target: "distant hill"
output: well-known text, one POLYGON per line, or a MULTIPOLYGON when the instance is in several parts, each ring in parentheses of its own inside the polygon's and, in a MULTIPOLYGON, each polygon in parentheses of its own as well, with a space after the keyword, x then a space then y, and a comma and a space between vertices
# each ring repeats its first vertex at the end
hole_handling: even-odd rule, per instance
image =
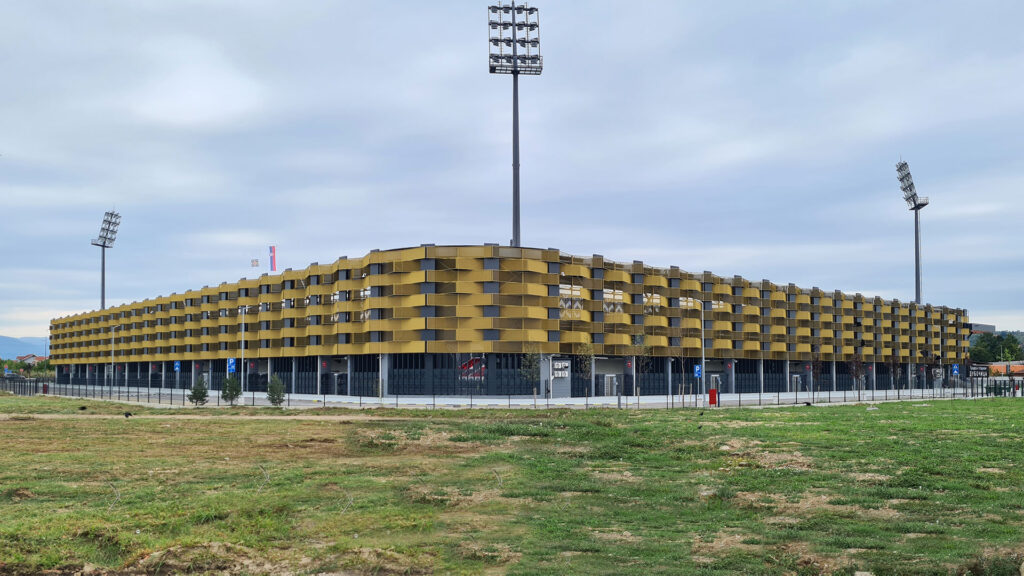
POLYGON ((13 359, 17 357, 28 354, 34 354, 42 356, 46 350, 46 337, 34 337, 16 338, 0 336, 0 359, 13 359))

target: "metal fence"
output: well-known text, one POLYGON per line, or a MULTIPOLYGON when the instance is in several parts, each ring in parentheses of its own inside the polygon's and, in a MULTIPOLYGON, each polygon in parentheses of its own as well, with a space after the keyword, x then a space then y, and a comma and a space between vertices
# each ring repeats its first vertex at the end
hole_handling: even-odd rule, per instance
MULTIPOLYGON (((765 378, 765 390, 760 389, 760 383, 737 374, 736 392, 719 393, 718 389, 701 394, 700 384, 692 379, 686 379, 660 394, 654 393, 657 388, 668 388, 664 380, 649 381, 650 388, 640 385, 642 396, 637 396, 634 387, 622 387, 623 393, 612 396, 589 396, 589 388, 581 386, 584 397, 550 398, 534 395, 475 395, 472 391, 467 395, 425 395, 380 394, 378 382, 353 387, 351 395, 332 394, 286 393, 285 406, 330 406, 347 407, 458 408, 497 407, 520 408, 665 408, 714 405, 728 407, 869 402, 953 398, 1020 397, 1021 393, 1019 382, 1013 379, 997 378, 955 379, 942 382, 931 381, 915 387, 916 381, 886 382, 886 386, 869 388, 858 386, 852 378, 838 378, 834 387, 829 379, 818 382, 810 382, 786 391, 784 379, 765 378)), ((172 406, 188 406, 189 387, 152 387, 147 379, 128 379, 115 386, 101 380, 81 378, 60 382, 49 379, 0 379, 0 389, 20 396, 49 395, 172 406)), ((235 405, 268 406, 264 390, 247 390, 235 401, 235 405)), ((208 405, 225 404, 218 390, 208 390, 208 405)))

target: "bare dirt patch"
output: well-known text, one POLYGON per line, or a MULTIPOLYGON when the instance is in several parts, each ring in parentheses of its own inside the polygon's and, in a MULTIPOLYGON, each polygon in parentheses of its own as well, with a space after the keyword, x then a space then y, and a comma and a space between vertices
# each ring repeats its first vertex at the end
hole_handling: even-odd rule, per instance
POLYGON ((377 548, 356 548, 345 552, 342 559, 343 563, 364 573, 379 575, 409 575, 428 574, 433 572, 434 557, 430 554, 411 555, 398 552, 393 550, 377 548))
POLYGON ((888 480, 892 477, 887 475, 878 473, 872 473, 868 472, 864 473, 854 472, 847 475, 856 480, 864 482, 883 482, 888 480))
POLYGON ((746 552, 759 552, 763 549, 761 545, 749 544, 744 541, 751 539, 751 535, 734 530, 724 530, 715 534, 711 540, 704 541, 700 536, 696 537, 692 545, 692 554, 696 557, 700 557, 713 559, 721 557, 728 553, 737 551, 746 552))
POLYGON ((900 516, 900 512, 888 506, 876 509, 844 504, 835 504, 830 502, 833 496, 819 493, 813 494, 806 494, 800 499, 796 501, 790 501, 779 495, 757 492, 738 492, 734 498, 741 505, 753 508, 770 508, 782 517, 794 518, 805 518, 822 511, 843 515, 859 515, 879 519, 893 519, 900 516))
POLYGON ((846 554, 832 555, 825 555, 814 552, 808 544, 804 542, 793 542, 782 545, 782 549, 787 553, 796 557, 798 566, 805 569, 809 569, 820 574, 833 574, 845 568, 851 564, 851 560, 846 554))
POLYGON ((624 543, 633 543, 641 541, 640 537, 628 531, 610 530, 592 530, 591 532, 596 539, 609 542, 624 543))
POLYGON ((983 467, 976 470, 978 473, 999 474, 1004 474, 1005 470, 999 468, 987 467, 983 467))
POLYGON ((154 575, 166 575, 186 573, 221 574, 255 573, 284 576, 294 573, 283 566, 280 562, 265 558, 254 550, 243 546, 218 542, 212 542, 193 546, 176 546, 150 554, 139 560, 133 568, 136 572, 154 575))

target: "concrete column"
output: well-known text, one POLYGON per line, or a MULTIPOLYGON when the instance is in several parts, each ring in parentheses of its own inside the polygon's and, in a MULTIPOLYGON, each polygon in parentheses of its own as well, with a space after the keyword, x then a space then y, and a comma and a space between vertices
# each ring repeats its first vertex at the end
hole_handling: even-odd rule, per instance
POLYGON ((871 366, 871 388, 873 392, 877 389, 876 383, 877 385, 876 363, 872 361, 871 366))
POLYGON ((381 395, 389 395, 389 390, 388 376, 390 369, 391 358, 390 354, 382 354, 380 363, 381 371, 381 395))
POLYGON ((910 389, 912 386, 913 364, 909 362, 908 361, 906 370, 907 370, 908 389, 910 389))
POLYGON ((764 385, 765 381, 764 376, 764 359, 762 358, 758 360, 758 373, 759 389, 759 393, 763 395, 764 391, 764 385))
POLYGON ((316 393, 318 396, 322 394, 322 371, 323 357, 318 355, 316 360, 317 364, 316 383, 316 393))
POLYGON ((672 359, 670 358, 665 358, 665 370, 667 391, 667 395, 670 396, 673 394, 672 379, 672 373, 671 369, 672 359))
POLYGON ((191 381, 193 386, 195 385, 197 372, 196 363, 193 359, 189 361, 191 373, 191 381))
POLYGON ((833 392, 837 391, 837 378, 836 361, 832 360, 831 365, 832 390, 833 392))
POLYGON ((160 389, 162 390, 165 386, 165 375, 166 363, 165 361, 161 361, 161 367, 160 365, 161 371, 161 376, 160 389))
POLYGON ((298 368, 297 365, 297 357, 292 356, 291 361, 291 384, 290 391, 294 394, 296 389, 298 368))
POLYGON ((789 361, 788 359, 784 361, 784 376, 785 382, 784 389, 787 393, 791 391, 791 385, 790 370, 789 361))
POLYGON ((593 397, 596 395, 596 359, 592 356, 590 360, 590 381, 591 379, 590 386, 591 384, 590 396, 593 397))
POLYGON ((352 356, 350 355, 346 357, 346 373, 347 387, 346 391, 348 395, 351 395, 352 379, 352 369, 353 365, 352 356))
POLYGON ((737 361, 735 359, 727 360, 727 376, 729 380, 729 393, 736 393, 737 388, 736 383, 736 365, 737 361))

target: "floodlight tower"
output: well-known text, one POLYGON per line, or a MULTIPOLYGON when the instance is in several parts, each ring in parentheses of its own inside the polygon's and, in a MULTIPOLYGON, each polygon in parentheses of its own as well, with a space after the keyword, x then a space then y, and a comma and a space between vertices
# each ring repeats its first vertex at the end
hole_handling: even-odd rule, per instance
POLYGON ((105 309, 105 250, 112 247, 115 241, 121 217, 116 211, 107 211, 104 216, 99 235, 97 239, 92 240, 91 244, 101 248, 101 310, 105 309))
POLYGON ((508 4, 500 2, 488 7, 488 18, 489 72, 496 74, 511 74, 513 78, 513 233, 511 244, 514 248, 520 246, 519 136, 518 91, 518 79, 520 74, 533 75, 541 75, 543 63, 539 48, 539 16, 537 7, 529 7, 525 2, 517 6, 514 0, 508 4), (521 47, 524 53, 518 52, 521 47))
POLYGON ((908 164, 901 160, 896 166, 901 190, 910 210, 915 213, 915 276, 916 284, 915 301, 919 306, 921 302, 921 286, 922 280, 920 258, 921 248, 920 225, 920 210, 929 204, 929 199, 925 197, 919 197, 912 179, 908 164))

